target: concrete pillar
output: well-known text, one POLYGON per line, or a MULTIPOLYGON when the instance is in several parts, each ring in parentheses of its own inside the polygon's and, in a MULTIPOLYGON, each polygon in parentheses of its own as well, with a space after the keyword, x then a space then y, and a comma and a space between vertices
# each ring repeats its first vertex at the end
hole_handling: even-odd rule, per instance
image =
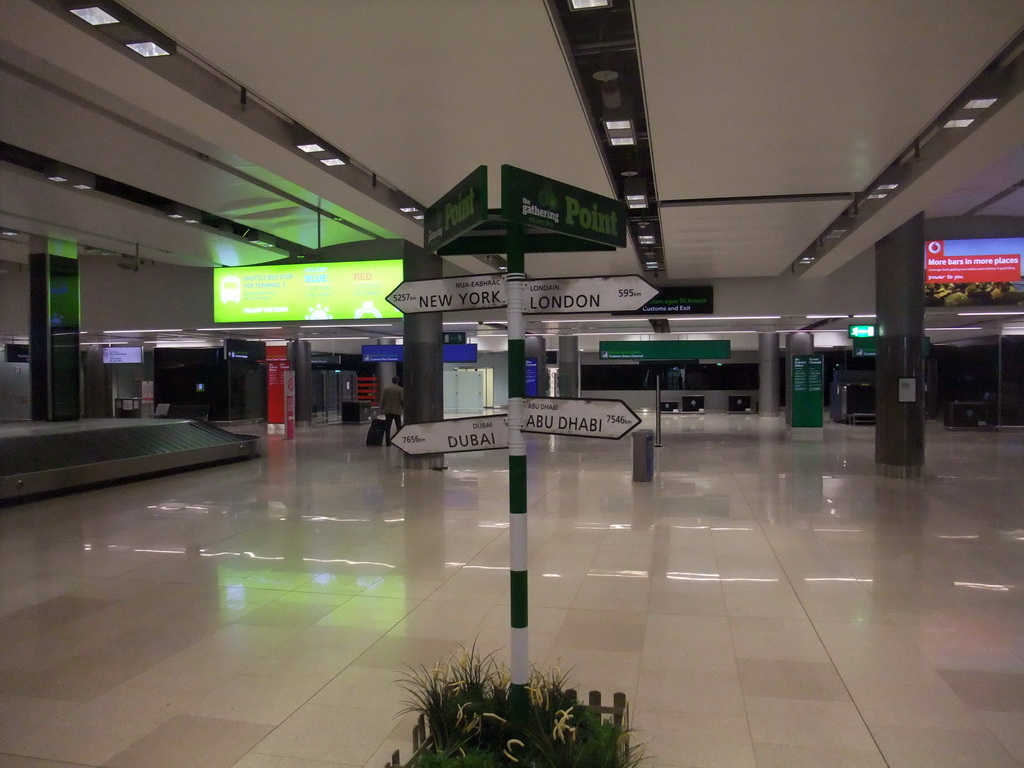
POLYGON ((80 317, 79 265, 76 243, 33 235, 30 240, 30 299, 29 303, 31 400, 32 419, 36 421, 61 421, 78 420, 81 412, 81 368, 79 338, 80 317))
POLYGON ((296 423, 308 425, 312 424, 312 386, 311 347, 310 342, 296 339, 289 342, 288 349, 289 366, 295 373, 296 423))
POLYGON ((765 417, 776 417, 780 415, 779 370, 779 334, 775 332, 764 332, 758 334, 759 355, 759 402, 758 415, 765 417))
POLYGON ((877 338, 876 375, 876 428, 875 437, 876 471, 883 476, 903 478, 921 477, 924 461, 924 432, 925 410, 924 385, 924 216, 921 212, 875 244, 877 338))
POLYGON ((86 348, 85 355, 85 365, 83 385, 83 409, 85 418, 107 418, 113 415, 111 396, 111 388, 106 366, 103 362, 103 347, 96 345, 91 345, 86 348))
MULTIPOLYGON (((437 421, 444 419, 443 388, 443 355, 442 332, 443 312, 405 314, 404 319, 404 423, 419 423, 437 421)), ((404 258, 404 280, 436 279, 442 277, 442 259, 435 254, 409 247, 404 258)), ((441 468, 444 464, 444 454, 429 454, 421 456, 404 456, 405 466, 411 468, 441 468)))
POLYGON ((580 356, 578 340, 578 336, 559 336, 558 341, 558 397, 569 398, 578 398, 580 394, 580 356))
POLYGON ((787 333, 786 340, 786 366, 785 381, 787 390, 786 403, 786 425, 792 425, 792 399, 791 392, 792 360, 795 355, 802 355, 813 354, 813 335, 808 332, 787 333))
MULTIPOLYGON (((536 359, 536 396, 545 398, 548 394, 548 382, 546 362, 546 345, 545 336, 531 335, 525 338, 526 356, 527 360, 536 359)), ((527 387, 527 395, 531 394, 528 382, 527 387)), ((528 361, 527 366, 532 365, 528 361)))

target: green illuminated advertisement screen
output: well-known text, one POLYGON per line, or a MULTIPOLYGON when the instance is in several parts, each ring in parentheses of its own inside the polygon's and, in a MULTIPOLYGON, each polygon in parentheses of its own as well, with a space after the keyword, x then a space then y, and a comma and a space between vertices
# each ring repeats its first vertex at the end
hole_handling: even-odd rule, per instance
POLYGON ((401 259, 297 265, 270 265, 214 269, 214 322, 227 323, 275 320, 279 321, 392 318, 401 318, 402 314, 384 299, 403 281, 403 267, 401 259))

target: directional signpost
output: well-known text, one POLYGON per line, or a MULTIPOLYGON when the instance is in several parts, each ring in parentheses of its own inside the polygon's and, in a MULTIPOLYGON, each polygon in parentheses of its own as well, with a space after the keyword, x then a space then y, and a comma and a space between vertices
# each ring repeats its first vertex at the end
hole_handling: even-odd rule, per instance
MULTIPOLYGON (((657 290, 639 275, 568 278, 552 278, 525 280, 524 314, 615 312, 636 310, 658 294, 657 290)), ((504 273, 495 273, 454 278, 404 281, 385 299, 403 313, 494 309, 507 307, 504 273)))
POLYGON ((462 418, 415 424, 406 424, 395 435, 392 442, 405 452, 414 455, 501 449, 508 447, 508 432, 505 416, 480 417, 462 418))
POLYGON ((506 274, 402 282, 386 299, 404 313, 451 311, 508 307, 508 417, 484 417, 405 425, 392 441, 408 454, 428 454, 509 448, 511 665, 510 712, 517 720, 526 716, 529 703, 527 528, 527 473, 525 432, 618 439, 639 424, 639 418, 622 401, 526 398, 525 314, 633 311, 657 295, 657 291, 639 276, 568 278, 526 280, 525 251, 611 250, 626 245, 626 206, 622 202, 504 164, 501 169, 501 209, 495 217, 487 210, 487 168, 482 165, 425 211, 425 249, 434 252, 477 254, 494 252, 495 241, 504 246, 508 267, 506 274))
POLYGON ((494 309, 506 307, 503 273, 495 273, 454 278, 405 281, 386 297, 387 301, 404 313, 494 309))
POLYGON ((641 418, 621 400, 545 398, 527 398, 525 402, 525 420, 522 432, 532 433, 610 439, 620 439, 641 423, 641 418))
MULTIPOLYGON (((524 406, 526 417, 522 431, 528 433, 611 439, 620 439, 641 423, 641 418, 621 400, 604 399, 526 398, 524 406)), ((392 440, 406 454, 415 455, 503 449, 508 447, 508 427, 506 416, 481 416, 404 425, 392 440)))

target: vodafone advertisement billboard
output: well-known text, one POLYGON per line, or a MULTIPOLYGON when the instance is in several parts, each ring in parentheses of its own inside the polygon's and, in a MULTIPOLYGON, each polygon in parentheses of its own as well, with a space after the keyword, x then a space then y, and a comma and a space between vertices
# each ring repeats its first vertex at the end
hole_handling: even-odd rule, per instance
POLYGON ((1024 259, 1024 238, 986 238, 963 240, 930 240, 925 243, 926 287, 926 305, 931 306, 973 306, 989 304, 1012 305, 1024 304, 1024 280, 1022 276, 1022 263, 1024 259))

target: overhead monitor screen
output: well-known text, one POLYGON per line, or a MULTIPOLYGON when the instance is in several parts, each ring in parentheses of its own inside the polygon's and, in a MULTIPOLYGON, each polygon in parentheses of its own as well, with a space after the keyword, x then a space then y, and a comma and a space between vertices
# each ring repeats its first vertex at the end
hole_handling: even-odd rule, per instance
POLYGON ((143 362, 143 348, 138 346, 119 346, 117 347, 105 347, 102 351, 104 363, 112 364, 121 363, 127 363, 138 364, 143 362))
POLYGON ((977 239, 927 241, 925 249, 926 279, 926 307, 960 307, 994 305, 1005 306, 1024 306, 1024 279, 1022 275, 1022 262, 1024 255, 1024 238, 987 238, 977 239))
POLYGON ((214 323, 263 321, 336 320, 399 318, 403 315, 384 299, 403 281, 402 259, 353 262, 343 262, 302 265, 270 265, 214 269, 214 323))

